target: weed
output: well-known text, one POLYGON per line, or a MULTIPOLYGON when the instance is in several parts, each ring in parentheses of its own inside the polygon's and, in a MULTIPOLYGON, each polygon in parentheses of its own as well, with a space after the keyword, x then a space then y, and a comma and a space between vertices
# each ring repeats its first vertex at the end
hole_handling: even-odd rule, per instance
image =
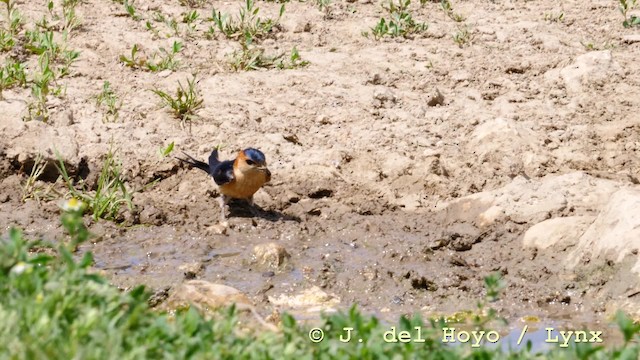
MULTIPOLYGON (((422 33, 427 31, 428 27, 427 23, 421 23, 415 22, 409 10, 409 6, 412 0, 398 0, 398 4, 394 4, 393 0, 389 0, 389 6, 384 8, 388 13, 391 18, 381 18, 379 22, 371 29, 373 37, 378 40, 385 36, 397 37, 400 36, 407 38, 414 34, 422 33)), ((364 32, 363 35, 368 36, 368 33, 364 32)))
POLYGON ((58 72, 58 79, 70 74, 69 67, 77 60, 80 54, 78 51, 68 50, 64 50, 62 53, 62 64, 58 72))
POLYGON ((155 72, 169 69, 170 70, 176 70, 179 65, 179 61, 175 59, 175 55, 179 53, 183 47, 182 42, 174 41, 170 52, 163 48, 160 48, 161 55, 154 54, 154 59, 160 55, 160 62, 147 61, 145 65, 148 70, 155 72))
POLYGON ((28 105, 28 119, 33 119, 45 122, 49 120, 49 115, 47 105, 47 97, 51 90, 50 85, 55 80, 55 76, 50 67, 50 61, 48 53, 43 53, 39 59, 40 72, 35 75, 33 81, 32 80, 31 92, 33 100, 28 105))
POLYGON ((168 156, 169 155, 170 155, 174 148, 174 142, 172 142, 169 144, 164 148, 160 148, 159 152, 161 157, 163 158, 168 156))
POLYGON ((208 20, 214 23, 218 30, 228 38, 236 40, 240 40, 244 38, 249 38, 257 40, 263 39, 273 32, 274 29, 277 28, 279 22, 284 13, 285 9, 284 3, 280 8, 278 19, 263 19, 258 16, 259 8, 254 7, 254 0, 245 0, 245 7, 240 9, 239 13, 235 18, 227 14, 222 14, 214 8, 212 11, 212 15, 208 20))
POLYGON ((50 201, 60 196, 60 194, 53 190, 53 184, 46 188, 42 186, 38 185, 38 180, 43 173, 47 165, 47 162, 40 153, 38 154, 35 160, 29 176, 23 187, 22 196, 22 200, 23 202, 29 199, 33 199, 39 203, 42 201, 50 201))
POLYGON ((71 197, 78 199, 85 203, 92 214, 94 222, 101 218, 108 220, 117 220, 118 218, 121 206, 125 205, 133 211, 132 192, 128 190, 122 178, 122 170, 120 162, 116 159, 113 150, 109 149, 102 166, 95 191, 89 191, 82 182, 82 190, 76 189, 74 182, 70 177, 66 169, 64 162, 59 154, 57 154, 58 162, 56 166, 62 177, 71 197))
POLYGON ((275 68, 280 69, 290 69, 303 67, 309 64, 307 60, 302 60, 296 47, 293 47, 289 56, 286 58, 284 53, 274 56, 267 56, 262 48, 251 45, 250 38, 241 43, 241 50, 232 52, 229 57, 229 66, 235 71, 244 71, 257 70, 262 68, 267 69, 275 68))
POLYGON ((468 26, 464 25, 466 26, 458 26, 457 31, 457 32, 453 34, 453 39, 456 44, 460 47, 462 48, 463 46, 472 42, 473 38, 472 34, 469 29, 468 26))
POLYGON ((562 12, 557 14, 549 12, 544 14, 544 20, 550 22, 564 22, 564 13, 562 12))
POLYGON ((188 12, 183 15, 183 19, 182 22, 189 25, 193 27, 195 22, 199 18, 199 14, 197 11, 193 10, 193 11, 188 12))
POLYGON ((61 47, 54 40, 54 35, 53 31, 40 32, 38 31, 27 31, 26 33, 27 43, 25 44, 25 48, 35 54, 40 55, 47 53, 49 59, 55 61, 60 55, 62 51, 61 47))
POLYGON ((187 90, 183 87, 182 83, 178 83, 179 86, 176 91, 176 96, 174 97, 158 89, 150 90, 155 94, 168 106, 173 110, 175 116, 180 119, 182 125, 189 120, 195 115, 195 111, 201 107, 203 102, 196 88, 196 75, 191 80, 187 80, 187 90))
POLYGON ((127 66, 133 68, 139 68, 143 67, 146 63, 146 62, 145 58, 141 59, 136 58, 137 52, 138 54, 139 49, 137 44, 134 44, 131 51, 131 57, 129 57, 129 58, 124 55, 120 55, 119 60, 127 66))
POLYGON ((451 2, 448 0, 441 0, 440 3, 443 10, 448 17, 456 22, 463 22, 466 18, 463 16, 455 12, 454 11, 452 7, 451 2))
POLYGON ((614 47, 616 46, 608 41, 603 42, 605 43, 597 44, 596 43, 589 41, 582 41, 580 42, 586 50, 591 51, 598 51, 606 49, 611 49, 616 48, 614 47))
POLYGON ((130 0, 124 0, 123 5, 124 3, 125 10, 130 17, 134 20, 139 20, 139 16, 136 13, 136 11, 133 5, 133 1, 131 2, 128 1, 130 0))
POLYGON ((619 0, 619 9, 622 14, 624 18, 623 25, 626 28, 631 27, 636 25, 640 25, 640 17, 634 15, 628 16, 628 12, 634 8, 637 4, 637 0, 619 0))
POLYGON ((316 4, 319 10, 325 13, 326 15, 330 13, 330 8, 331 0, 315 0, 316 2, 316 4))
POLYGON ((288 62, 282 61, 281 61, 276 65, 280 69, 290 69, 307 66, 309 62, 310 61, 302 60, 296 47, 294 46, 291 51, 288 62))
POLYGON ((103 121, 108 122, 116 122, 119 117, 119 111, 122 105, 122 101, 118 99, 117 95, 115 93, 111 88, 110 82, 106 81, 103 84, 103 88, 101 93, 96 96, 96 103, 98 107, 105 106, 106 108, 106 113, 104 114, 103 121))
POLYGON ((3 99, 2 95, 2 91, 6 89, 11 88, 15 86, 23 86, 27 83, 25 70, 26 66, 22 63, 16 63, 11 60, 7 60, 7 61, 3 67, 0 67, 0 100, 3 99))
POLYGON ((12 49, 15 44, 15 40, 11 34, 11 33, 3 29, 0 29, 0 51, 8 51, 12 49))
POLYGON ((15 6, 15 2, 12 0, 0 0, 0 3, 5 3, 6 15, 6 22, 8 25, 6 29, 3 29, 8 32, 11 37, 15 37, 20 31, 24 22, 22 16, 18 10, 15 6))
POLYGON ((637 359, 640 348, 637 342, 640 329, 628 316, 621 312, 615 315, 625 343, 608 349, 588 343, 562 348, 554 347, 542 353, 532 353, 531 346, 493 347, 450 346, 443 342, 443 324, 432 320, 427 325, 418 317, 403 316, 396 324, 383 323, 375 317, 364 315, 354 306, 348 311, 322 315, 314 324, 324 336, 324 341, 310 342, 309 325, 300 324, 289 314, 283 313, 279 333, 264 331, 250 331, 234 306, 202 314, 192 306, 167 313, 149 308, 150 293, 141 286, 122 292, 91 267, 94 259, 90 251, 80 256, 73 256, 73 250, 91 237, 82 217, 84 206, 81 200, 71 199, 62 206, 62 225, 69 239, 66 243, 60 242, 56 245, 25 239, 19 230, 12 228, 0 243, 0 321, 3 325, 0 346, 9 358, 118 359, 194 358, 199 359, 228 358, 251 359, 268 358, 305 359, 483 359, 637 359), (398 334, 415 334, 417 328, 421 331, 414 341, 384 342, 391 328, 398 334), (346 327, 360 340, 344 342, 346 327))
POLYGON ((185 6, 187 6, 191 8, 196 8, 203 7, 207 2, 207 0, 179 0, 180 5, 185 6))

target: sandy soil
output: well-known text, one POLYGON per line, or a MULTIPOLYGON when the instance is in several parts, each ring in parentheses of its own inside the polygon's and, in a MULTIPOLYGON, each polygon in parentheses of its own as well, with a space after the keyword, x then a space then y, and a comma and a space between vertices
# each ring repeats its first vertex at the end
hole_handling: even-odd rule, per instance
MULTIPOLYGON (((526 247, 522 239, 529 228, 547 219, 586 215, 591 225, 615 190, 637 191, 640 168, 640 48, 639 29, 624 29, 616 1, 498 1, 454 1, 454 11, 465 16, 471 42, 459 47, 452 38, 459 25, 442 11, 439 3, 411 4, 413 18, 430 24, 427 33, 408 39, 375 39, 362 36, 386 13, 377 1, 335 1, 325 13, 312 2, 289 2, 277 31, 259 44, 272 54, 288 51, 295 45, 309 65, 298 69, 233 72, 227 65, 227 54, 239 48, 238 42, 218 34, 209 40, 205 36, 212 7, 235 14, 244 2, 207 1, 192 32, 181 22, 177 38, 166 25, 152 21, 155 11, 179 19, 190 9, 177 1, 137 0, 134 4, 141 19, 133 20, 116 1, 87 0, 75 9, 83 25, 70 34, 67 46, 81 52, 68 77, 59 80, 67 88, 65 97, 49 96, 50 122, 22 121, 31 91, 19 88, 4 91, 0 107, 0 226, 20 226, 29 234, 55 240, 61 236, 58 201, 22 201, 22 190, 37 153, 53 162, 55 147, 70 168, 93 184, 105 153, 113 143, 123 164, 128 185, 133 189, 157 180, 157 184, 135 195, 136 212, 122 224, 88 221, 97 237, 80 249, 94 251, 97 266, 123 289, 142 282, 154 289, 174 288, 190 277, 232 286, 249 295, 263 315, 278 307, 269 298, 297 294, 316 285, 339 300, 338 308, 357 303, 366 311, 390 318, 406 313, 449 313, 472 308, 483 295, 483 277, 500 271, 507 286, 496 307, 511 320, 528 315, 591 322, 619 307, 637 308, 638 275, 631 272, 638 250, 622 244, 627 253, 614 261, 598 256, 572 254, 580 263, 566 266, 575 245, 526 247), (264 211, 256 219, 241 204, 234 206, 226 235, 215 232, 219 214, 214 183, 202 172, 185 167, 172 157, 161 158, 159 149, 174 141, 176 154, 184 151, 204 160, 215 146, 223 143, 222 157, 231 158, 241 148, 256 147, 265 152, 274 180, 256 195, 255 201, 264 211), (184 128, 150 90, 156 88, 173 93, 179 81, 185 84, 191 73, 198 73, 198 89, 205 102, 194 120, 184 128), (117 59, 138 44, 146 57, 178 40, 183 43, 178 71, 151 72, 126 67, 117 59), (105 110, 94 101, 106 79, 123 101, 118 123, 102 122, 105 110), (273 268, 253 260, 253 247, 270 241, 283 246, 291 256, 283 266, 273 268), (550 206, 523 212, 517 189, 533 189, 530 198, 550 206), (503 188, 502 200, 512 202, 511 210, 483 200, 503 188), (160 38, 144 27, 148 19, 159 29, 160 38), (578 180, 555 182, 565 174, 578 180)), ((27 19, 27 30, 47 12, 39 2, 17 1, 17 6, 27 19)), ((258 1, 261 16, 276 16, 281 4, 258 1)), ((46 187, 58 177, 51 165, 39 183, 46 187)), ((36 68, 37 56, 25 54, 30 69, 36 68)), ((15 51, 0 54, 2 61, 20 55, 15 51)))

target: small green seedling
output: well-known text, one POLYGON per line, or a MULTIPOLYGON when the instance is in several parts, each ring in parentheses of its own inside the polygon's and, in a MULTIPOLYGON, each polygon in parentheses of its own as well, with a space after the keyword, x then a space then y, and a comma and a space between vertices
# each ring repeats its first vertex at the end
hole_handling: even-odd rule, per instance
POLYGON ((172 142, 165 147, 160 149, 159 151, 162 158, 166 157, 171 154, 171 153, 174 149, 174 142, 172 142))
POLYGON ((152 60, 151 61, 147 61, 145 65, 148 70, 155 72, 165 70, 176 70, 179 66, 179 61, 174 57, 183 49, 183 44, 175 40, 172 45, 171 51, 167 51, 166 49, 162 48, 159 49, 160 55, 158 53, 154 54, 153 58, 160 57, 160 61, 156 62, 152 60))
POLYGON ((130 4, 129 0, 124 0, 123 5, 124 3, 125 10, 130 17, 134 20, 139 20, 139 16, 137 14, 132 1, 130 4))
MULTIPOLYGON (((409 37, 415 34, 426 32, 428 28, 428 24, 416 22, 413 18, 409 9, 411 0, 399 0, 398 4, 394 4, 393 0, 389 0, 389 4, 388 7, 382 7, 389 13, 389 18, 381 18, 377 24, 371 30, 374 39, 378 40, 385 36, 396 37, 409 37)), ((363 36, 368 36, 368 32, 363 32, 363 36)))
POLYGON ((127 57, 124 55, 120 55, 119 60, 124 64, 129 67, 134 68, 139 68, 143 67, 146 63, 146 60, 137 58, 136 56, 139 50, 138 44, 134 44, 132 49, 131 52, 131 57, 127 57))
POLYGON ((38 154, 35 159, 33 166, 27 180, 23 186, 22 197, 22 201, 24 202, 29 199, 34 199, 38 204, 42 201, 48 201, 53 200, 61 195, 53 189, 54 184, 51 184, 47 187, 43 186, 37 182, 47 166, 47 161, 43 158, 42 154, 38 154))
POLYGON ((15 86, 25 86, 27 82, 25 73, 26 65, 22 63, 16 63, 9 59, 3 67, 0 67, 0 100, 4 99, 2 95, 3 90, 11 88, 15 86))
POLYGON ((637 4, 637 0, 619 0, 620 6, 619 4, 619 9, 622 14, 624 18, 623 25, 626 29, 627 28, 637 25, 640 25, 640 17, 634 15, 628 16, 628 12, 634 8, 637 4))
POLYGON ((96 103, 98 107, 106 106, 106 112, 103 117, 103 122, 116 122, 119 117, 119 111, 122 106, 122 102, 111 88, 111 85, 109 81, 104 81, 101 93, 96 96, 96 103))
MULTIPOLYGON (((32 80, 31 92, 33 100, 28 105, 28 119, 33 119, 45 122, 47 122, 49 118, 49 114, 47 106, 47 97, 52 90, 50 86, 55 79, 55 75, 50 66, 50 61, 48 53, 43 53, 39 59, 40 72, 35 74, 33 81, 32 80)), ((53 92, 60 91, 53 88, 53 92)))
POLYGON ((94 222, 101 218, 108 220, 117 220, 121 206, 126 205, 131 211, 134 207, 132 202, 133 192, 126 187, 122 174, 122 164, 117 160, 113 151, 110 148, 105 157, 96 186, 95 191, 89 190, 85 184, 81 183, 81 190, 76 189, 75 184, 67 172, 64 162, 60 155, 57 152, 58 162, 56 166, 64 181, 71 197, 78 199, 85 203, 92 214, 94 222))
POLYGON ((441 0, 440 5, 441 3, 441 7, 445 13, 448 17, 456 22, 463 22, 466 18, 460 14, 455 12, 454 11, 450 1, 448 0, 441 0))
POLYGON ((544 18, 545 21, 552 22, 564 22, 564 13, 562 12, 558 13, 554 13, 548 12, 549 13, 545 13, 544 18))
POLYGON ((228 14, 222 14, 214 8, 212 11, 212 16, 206 20, 213 22, 217 29, 228 38, 241 41, 248 37, 255 40, 263 39, 273 32, 278 26, 279 22, 285 11, 284 3, 280 8, 278 19, 263 19, 258 16, 259 8, 254 7, 254 0, 245 0, 245 7, 240 9, 237 16, 233 17, 228 14))
POLYGON ((203 101, 200 97, 196 87, 196 75, 191 80, 187 80, 187 89, 183 87, 182 83, 178 83, 179 87, 177 88, 175 97, 172 96, 158 89, 150 90, 162 100, 164 104, 172 109, 175 116, 181 120, 181 125, 184 125, 184 122, 191 120, 197 109, 201 108, 203 101))
POLYGON ((185 6, 187 6, 191 8, 199 8, 204 6, 207 2, 207 0, 179 0, 180 5, 185 6))
POLYGON ((473 39, 472 33, 471 32, 467 26, 459 26, 457 32, 453 34, 453 39, 456 44, 461 48, 465 45, 471 43, 473 39))

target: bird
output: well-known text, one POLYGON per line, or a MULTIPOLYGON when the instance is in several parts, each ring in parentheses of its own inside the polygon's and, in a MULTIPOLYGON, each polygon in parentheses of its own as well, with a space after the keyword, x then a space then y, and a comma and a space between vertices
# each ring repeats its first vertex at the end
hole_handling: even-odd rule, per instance
POLYGON ((220 219, 221 223, 226 223, 226 208, 230 199, 245 199, 251 206, 252 212, 257 216, 253 201, 253 196, 263 185, 271 180, 271 173, 267 166, 266 158, 262 151, 255 148, 247 148, 239 152, 234 160, 230 160, 220 161, 218 157, 219 148, 215 148, 211 153, 208 160, 208 164, 195 158, 184 152, 183 153, 187 158, 175 157, 180 161, 202 170, 208 173, 218 187, 221 195, 218 199, 221 209, 221 214, 220 219))

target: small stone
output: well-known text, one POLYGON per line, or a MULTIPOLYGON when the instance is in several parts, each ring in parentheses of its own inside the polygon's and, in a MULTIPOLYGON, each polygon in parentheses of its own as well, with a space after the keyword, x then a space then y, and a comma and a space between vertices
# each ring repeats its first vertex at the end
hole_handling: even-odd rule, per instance
POLYGON ((281 266, 291 257, 284 247, 278 244, 271 242, 273 243, 262 244, 256 245, 253 250, 253 257, 258 263, 267 265, 270 267, 277 268, 281 266))
POLYGON ((431 96, 427 103, 428 106, 433 107, 439 105, 443 105, 444 103, 445 98, 444 97, 439 90, 439 89, 436 88, 434 92, 431 96))
POLYGON ((446 238, 439 238, 441 239, 437 239, 428 244, 428 248, 432 250, 436 250, 446 246, 449 244, 450 240, 446 238))

